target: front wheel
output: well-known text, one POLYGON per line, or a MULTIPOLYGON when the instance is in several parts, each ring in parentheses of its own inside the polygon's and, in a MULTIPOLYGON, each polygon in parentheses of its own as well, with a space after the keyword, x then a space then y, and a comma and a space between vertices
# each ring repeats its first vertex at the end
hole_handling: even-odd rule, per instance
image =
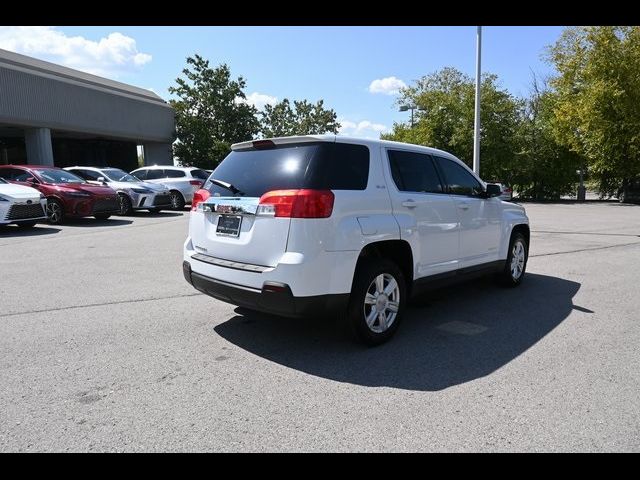
POLYGON ((522 281, 524 277, 528 258, 528 245, 526 239, 523 234, 516 232, 512 236, 509 246, 508 254, 503 271, 499 275, 499 280, 503 285, 513 287, 518 286, 522 281))
POLYGON ((120 193, 122 194, 118 194, 118 198, 119 214, 122 215, 130 215, 133 210, 131 201, 127 195, 120 193))
POLYGON ((62 204, 58 200, 52 199, 48 199, 47 204, 46 211, 49 223, 57 225, 62 223, 64 218, 64 210, 62 204))
POLYGON ((170 193, 171 207, 173 210, 177 210, 179 211, 183 210, 185 205, 185 201, 181 193, 177 191, 171 191, 170 193))
POLYGON ((404 277, 402 272, 396 264, 386 259, 372 259, 364 262, 358 266, 353 283, 347 314, 347 320, 356 339, 370 346, 380 345, 390 339, 396 331, 403 315, 406 303, 407 291, 404 277))

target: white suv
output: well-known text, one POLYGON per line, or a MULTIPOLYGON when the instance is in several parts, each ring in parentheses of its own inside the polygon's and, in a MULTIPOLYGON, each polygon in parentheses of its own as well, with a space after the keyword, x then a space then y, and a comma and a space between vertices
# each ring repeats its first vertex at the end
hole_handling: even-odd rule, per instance
POLYGON ((424 286, 480 273, 494 272, 507 285, 516 286, 523 280, 528 256, 529 223, 523 206, 499 200, 500 187, 482 182, 466 165, 451 154, 436 149, 388 141, 359 139, 337 136, 308 136, 268 139, 236 144, 194 197, 184 253, 183 272, 187 281, 199 290, 215 298, 250 309, 294 317, 336 312, 345 316, 359 340, 375 346, 389 339, 398 327, 409 297, 418 294, 424 286))
POLYGON ((146 182, 162 184, 170 190, 171 208, 175 210, 183 210, 185 205, 191 203, 195 192, 200 189, 210 174, 202 169, 192 167, 160 166, 149 166, 140 168, 131 172, 131 174, 146 182))

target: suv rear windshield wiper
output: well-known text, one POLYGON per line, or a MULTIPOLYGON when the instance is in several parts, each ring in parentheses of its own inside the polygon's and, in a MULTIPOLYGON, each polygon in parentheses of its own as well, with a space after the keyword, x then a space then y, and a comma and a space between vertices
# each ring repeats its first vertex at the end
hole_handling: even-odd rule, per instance
POLYGON ((233 194, 244 195, 244 192, 243 192, 233 185, 229 183, 217 179, 211 178, 210 181, 231 191, 233 194))

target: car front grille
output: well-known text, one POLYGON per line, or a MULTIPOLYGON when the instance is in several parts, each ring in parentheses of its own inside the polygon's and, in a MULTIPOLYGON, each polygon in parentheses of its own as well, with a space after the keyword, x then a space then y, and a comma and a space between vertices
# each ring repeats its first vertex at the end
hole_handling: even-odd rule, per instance
POLYGON ((111 212, 115 212, 119 210, 119 207, 116 198, 106 199, 97 200, 94 205, 93 209, 93 213, 111 212))
POLYGON ((171 205, 171 198, 169 194, 159 194, 155 196, 153 203, 154 206, 166 206, 171 205))
POLYGON ((40 203, 38 202, 31 204, 15 204, 11 206, 6 217, 6 220, 24 220, 44 217, 45 213, 40 203))

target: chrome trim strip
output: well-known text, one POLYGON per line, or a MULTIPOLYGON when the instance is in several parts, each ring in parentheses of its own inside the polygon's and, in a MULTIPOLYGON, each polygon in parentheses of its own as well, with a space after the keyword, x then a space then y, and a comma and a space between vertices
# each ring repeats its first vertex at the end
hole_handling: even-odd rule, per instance
POLYGON ((273 267, 263 266, 231 261, 199 253, 195 253, 191 258, 199 261, 217 266, 239 270, 255 273, 262 273, 268 271, 273 270, 273 267))

